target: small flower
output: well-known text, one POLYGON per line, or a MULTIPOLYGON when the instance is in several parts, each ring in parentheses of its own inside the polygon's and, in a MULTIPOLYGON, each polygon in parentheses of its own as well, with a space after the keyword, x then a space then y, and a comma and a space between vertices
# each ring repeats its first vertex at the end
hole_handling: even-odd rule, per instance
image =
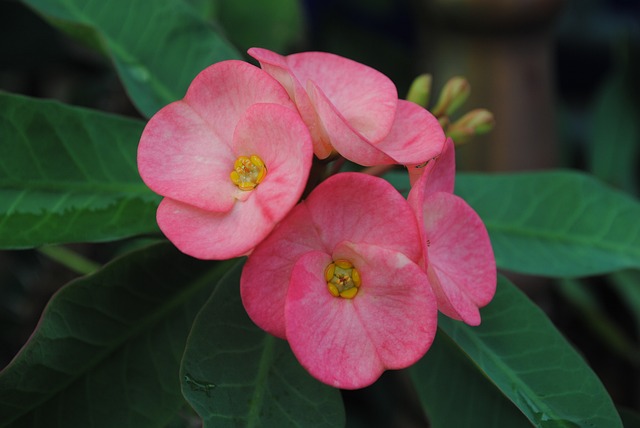
POLYGON ((184 98, 163 108, 152 117, 143 131, 138 150, 138 167, 142 178, 151 189, 165 197, 158 208, 157 221, 162 231, 180 250, 194 257, 205 259, 225 259, 247 254, 261 241, 298 201, 306 184, 312 160, 312 142, 307 128, 282 86, 262 70, 242 61, 224 61, 207 68, 194 79, 184 98))
POLYGON ((454 142, 449 138, 442 154, 424 167, 424 172, 414 183, 408 197, 408 201, 415 211, 421 229, 424 254, 423 263, 438 302, 438 309, 447 316, 475 326, 480 324, 480 316, 479 309, 489 303, 495 293, 496 285, 496 264, 488 234, 483 222, 471 207, 461 198, 453 194, 455 173, 454 142))
POLYGON ((269 333, 288 340, 294 353, 302 365, 316 378, 332 386, 349 389, 364 387, 371 384, 387 369, 399 369, 411 365, 424 355, 434 339, 437 320, 437 307, 426 274, 417 263, 423 257, 419 229, 414 215, 406 200, 388 183, 380 178, 358 173, 340 173, 324 181, 280 223, 268 237, 257 246, 246 262, 241 278, 241 293, 244 306, 254 322, 269 333))
POLYGON ((260 62, 263 69, 279 81, 285 87, 311 132, 316 156, 321 159, 327 158, 334 150, 347 159, 364 166, 391 164, 420 164, 437 155, 442 149, 445 140, 444 133, 436 118, 422 107, 412 102, 398 99, 396 88, 392 81, 383 74, 367 66, 334 54, 319 52, 306 52, 285 56, 261 48, 252 48, 247 52, 260 62))

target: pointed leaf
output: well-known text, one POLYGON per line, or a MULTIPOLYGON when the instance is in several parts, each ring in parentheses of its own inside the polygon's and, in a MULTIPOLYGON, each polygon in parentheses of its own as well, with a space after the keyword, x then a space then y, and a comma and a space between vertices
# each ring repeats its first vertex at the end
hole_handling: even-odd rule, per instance
POLYGON ((131 99, 141 112, 149 117, 163 106, 184 96, 186 89, 197 73, 213 63, 223 60, 240 57, 239 53, 226 41, 214 31, 213 26, 195 13, 191 6, 182 0, 164 0, 160 2, 148 1, 110 0, 107 6, 103 0, 22 0, 42 14, 59 21, 67 21, 94 29, 103 40, 113 60, 117 70, 131 99))
POLYGON ((529 428, 533 426, 520 410, 496 388, 445 333, 439 331, 433 344, 425 356, 415 365, 409 369, 410 374, 422 405, 428 418, 432 428, 492 428, 496 427, 529 428))
POLYGON ((310 427, 315 426, 338 427, 344 425, 344 412, 339 391, 315 380, 302 368, 293 355, 287 343, 264 332, 251 322, 241 303, 239 288, 240 266, 223 279, 218 288, 197 317, 185 351, 181 370, 183 394, 203 419, 206 427, 250 427, 259 426, 282 427, 310 427))
POLYGON ((229 264, 199 261, 181 254, 170 245, 164 243, 132 253, 113 262, 97 273, 75 281, 62 288, 50 301, 34 334, 15 359, 0 374, 0 427, 136 427, 162 427, 169 423, 185 404, 179 386, 179 362, 191 324, 197 312, 229 264))
POLYGON ((443 316, 439 320, 440 327, 460 348, 476 366, 483 373, 524 413, 534 426, 542 428, 561 427, 621 428, 622 424, 610 398, 600 381, 582 358, 555 328, 541 310, 504 277, 500 277, 496 296, 492 302, 482 310, 482 324, 478 327, 471 327, 443 316))
POLYGON ((138 234, 158 232, 154 214, 160 198, 147 188, 139 177, 136 165, 137 144, 144 124, 139 121, 68 106, 59 103, 0 93, 0 248, 21 248, 38 246, 43 244, 111 240, 138 234))
POLYGON ((583 276, 609 272, 628 267, 640 267, 640 202, 623 193, 608 187, 592 177, 581 173, 568 171, 543 172, 487 175, 475 174, 458 174, 455 191, 474 208, 487 226, 498 266, 513 271, 531 274, 551 276, 583 276))

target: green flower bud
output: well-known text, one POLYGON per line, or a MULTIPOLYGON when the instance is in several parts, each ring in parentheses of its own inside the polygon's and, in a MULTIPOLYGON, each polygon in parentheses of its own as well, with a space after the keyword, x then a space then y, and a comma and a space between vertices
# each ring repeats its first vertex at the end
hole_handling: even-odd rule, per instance
POLYGON ((433 114, 437 117, 445 115, 449 116, 455 112, 467 99, 470 93, 470 84, 464 77, 452 77, 445 85, 440 93, 438 101, 432 111, 433 114))
POLYGON ((468 140, 471 136, 484 134, 492 130, 495 124, 495 120, 492 113, 485 109, 476 109, 467 113, 448 127, 446 131, 447 135, 457 142, 462 143, 468 140))
POLYGON ((409 89, 406 99, 419 105, 425 108, 427 107, 430 99, 432 82, 432 76, 429 74, 422 74, 414 79, 409 89))

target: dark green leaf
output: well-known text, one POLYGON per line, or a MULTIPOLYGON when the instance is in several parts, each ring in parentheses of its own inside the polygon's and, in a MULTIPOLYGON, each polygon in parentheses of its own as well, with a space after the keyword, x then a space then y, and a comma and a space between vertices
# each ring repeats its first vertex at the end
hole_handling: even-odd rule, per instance
MULTIPOLYGON (((637 70, 632 70, 632 66, 625 61, 620 61, 617 68, 601 89, 595 103, 592 107, 592 120, 590 128, 586 135, 589 150, 588 157, 588 169, 596 176, 606 182, 629 192, 634 193, 638 190, 636 180, 637 164, 640 147, 640 124, 637 119, 640 114, 640 104, 634 91, 634 86, 637 82, 637 70)), ((634 55, 630 50, 624 54, 634 55)))
POLYGON ((597 180, 582 173, 566 171, 487 175, 475 174, 458 174, 455 191, 466 200, 478 213, 487 227, 499 267, 523 273, 552 276, 582 276, 608 272, 630 267, 640 267, 640 203, 626 194, 607 187, 597 180))
POLYGON ((640 271, 636 270, 624 270, 612 274, 608 277, 620 295, 623 301, 627 306, 630 312, 635 317, 636 331, 640 332, 640 271))
POLYGON ((163 427, 171 421, 185 404, 180 392, 179 363, 192 322, 198 310, 231 263, 204 262, 183 255, 168 244, 161 244, 132 253, 113 262, 97 273, 71 283, 60 290, 50 301, 34 334, 12 363, 0 375, 0 427, 106 427, 163 427))
POLYGON ((553 326, 544 313, 504 277, 499 277, 496 297, 482 312, 482 324, 478 327, 471 327, 443 316, 439 317, 439 326, 460 348, 477 367, 484 374, 521 410, 534 425, 541 428, 560 427, 621 428, 622 424, 610 398, 599 380, 583 359, 553 326))
POLYGON ((159 198, 146 187, 139 177, 136 165, 137 144, 144 125, 139 121, 63 105, 55 102, 36 100, 0 92, 0 209, 0 248, 26 248, 51 243, 112 240, 138 234, 156 232, 155 213, 159 198))
POLYGON ((300 42, 303 33, 302 22, 302 12, 299 0, 264 0, 257 2, 253 0, 242 0, 226 1, 217 1, 216 14, 217 20, 225 30, 229 38, 237 46, 245 50, 251 47, 260 47, 270 49, 285 54, 298 42, 300 42))
POLYGON ((239 53, 226 41, 215 32, 213 26, 195 13, 191 6, 181 0, 147 1, 109 0, 108 4, 101 0, 22 0, 43 15, 58 21, 66 21, 91 28, 103 39, 127 91, 133 102, 143 114, 149 117, 166 104, 183 97, 188 86, 198 72, 215 62, 240 57, 239 53))
POLYGON ((302 368, 293 355, 286 342, 265 333, 251 322, 243 308, 239 292, 240 266, 226 276, 197 317, 185 350, 181 371, 183 394, 203 419, 206 427, 250 427, 261 426, 280 427, 343 426, 345 417, 339 390, 327 386, 315 380, 302 368))
POLYGON ((426 355, 415 365, 410 368, 410 373, 422 405, 429 419, 432 428, 486 428, 505 427, 512 428, 529 427, 533 426, 518 408, 494 386, 446 334, 439 331, 433 344, 426 355))

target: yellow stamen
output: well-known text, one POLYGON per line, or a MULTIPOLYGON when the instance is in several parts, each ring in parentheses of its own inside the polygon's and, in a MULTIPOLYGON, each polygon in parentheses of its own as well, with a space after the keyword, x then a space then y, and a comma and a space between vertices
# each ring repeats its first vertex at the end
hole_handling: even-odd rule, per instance
POLYGON ((234 163, 234 169, 230 174, 231 181, 241 190, 253 190, 256 186, 262 182, 267 173, 267 168, 261 158, 256 155, 251 155, 250 157, 244 156, 238 157, 234 163))
POLYGON ((325 269, 324 274, 328 289, 331 295, 344 298, 351 299, 355 297, 361 285, 361 279, 359 273, 352 263, 347 260, 342 259, 338 259, 329 264, 325 269))

